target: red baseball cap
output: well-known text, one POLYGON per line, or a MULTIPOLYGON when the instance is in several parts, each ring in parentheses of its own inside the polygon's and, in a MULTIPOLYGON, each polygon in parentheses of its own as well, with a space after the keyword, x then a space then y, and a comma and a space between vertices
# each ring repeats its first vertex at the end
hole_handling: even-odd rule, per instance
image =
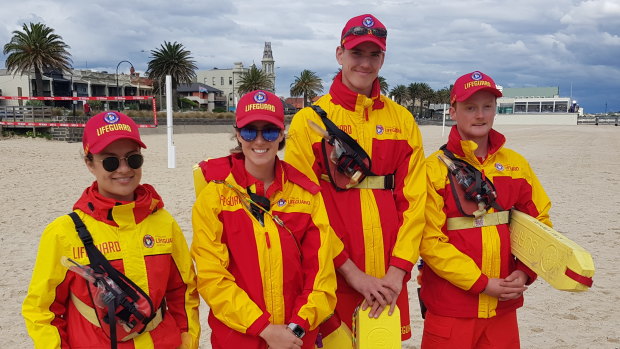
POLYGON ((450 99, 450 103, 465 101, 475 93, 481 90, 486 90, 492 93, 497 97, 502 97, 502 92, 497 87, 495 83, 491 77, 479 71, 474 71, 458 78, 455 82, 451 91, 450 99))
POLYGON ((134 141, 143 148, 147 147, 141 140, 137 124, 128 116, 119 112, 113 111, 106 111, 95 115, 89 119, 85 126, 82 140, 85 155, 89 153, 98 154, 113 142, 120 139, 130 139, 134 141))
POLYGON ((277 126, 281 129, 284 129, 284 110, 282 101, 274 94, 270 92, 262 90, 254 90, 242 96, 237 105, 236 112, 236 127, 241 128, 255 121, 265 121, 273 124, 277 126))
POLYGON ((351 18, 348 22, 347 22, 341 33, 341 44, 346 49, 350 49, 364 42, 372 42, 378 45, 382 50, 386 50, 387 29, 376 17, 370 14, 365 14, 351 18))

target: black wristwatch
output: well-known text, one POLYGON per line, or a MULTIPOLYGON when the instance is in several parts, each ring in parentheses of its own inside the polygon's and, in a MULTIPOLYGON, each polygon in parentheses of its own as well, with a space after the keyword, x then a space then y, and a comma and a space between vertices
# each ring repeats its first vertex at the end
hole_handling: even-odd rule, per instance
POLYGON ((298 338, 303 338, 305 334, 305 330, 299 325, 294 323, 289 323, 288 326, 288 328, 292 330, 293 334, 298 338))

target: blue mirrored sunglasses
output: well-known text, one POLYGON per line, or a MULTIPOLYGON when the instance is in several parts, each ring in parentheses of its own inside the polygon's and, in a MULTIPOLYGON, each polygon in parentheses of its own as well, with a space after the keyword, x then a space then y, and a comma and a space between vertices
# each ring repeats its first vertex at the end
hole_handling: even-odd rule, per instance
POLYGON ((277 128, 270 128, 258 129, 251 127, 244 127, 239 129, 239 132, 242 139, 248 142, 254 141, 257 137, 260 132, 262 137, 265 141, 272 142, 278 139, 279 135, 280 135, 281 129, 277 128))

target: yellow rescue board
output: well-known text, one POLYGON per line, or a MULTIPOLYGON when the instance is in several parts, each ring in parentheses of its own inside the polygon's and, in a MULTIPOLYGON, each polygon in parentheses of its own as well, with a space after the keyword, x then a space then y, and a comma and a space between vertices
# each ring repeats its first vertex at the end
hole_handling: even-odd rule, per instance
POLYGON ((353 349, 394 349, 401 348, 400 312, 397 306, 392 315, 388 315, 389 309, 389 305, 383 311, 378 318, 368 318, 370 307, 363 311, 360 306, 355 310, 353 321, 353 349))
POLYGON ((594 264, 590 253, 574 242, 555 230, 542 223, 533 217, 516 210, 512 210, 510 224, 512 253, 521 261, 546 281, 553 287, 559 290, 575 292, 586 291, 592 286, 592 278, 594 274, 594 264))

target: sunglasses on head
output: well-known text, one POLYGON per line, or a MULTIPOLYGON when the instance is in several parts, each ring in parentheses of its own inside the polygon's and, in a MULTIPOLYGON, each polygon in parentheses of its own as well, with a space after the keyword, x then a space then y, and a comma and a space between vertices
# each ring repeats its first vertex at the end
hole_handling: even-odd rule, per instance
POLYGON ((368 35, 374 35, 375 37, 382 38, 386 38, 387 36, 387 29, 383 28, 369 28, 360 26, 356 26, 351 28, 342 36, 343 41, 347 36, 353 35, 357 36, 368 35))
POLYGON ((274 127, 270 127, 262 129, 258 129, 253 127, 246 127, 240 128, 239 132, 242 139, 248 142, 254 141, 257 137, 260 132, 262 137, 265 141, 272 142, 278 139, 279 135, 280 135, 281 129, 274 127))
POLYGON ((143 164, 144 159, 142 154, 133 154, 126 157, 118 158, 120 157, 110 156, 105 158, 101 160, 94 160, 91 154, 90 159, 94 161, 101 161, 104 169, 109 172, 113 172, 118 169, 122 160, 126 161, 128 166, 133 169, 139 169, 143 164))

